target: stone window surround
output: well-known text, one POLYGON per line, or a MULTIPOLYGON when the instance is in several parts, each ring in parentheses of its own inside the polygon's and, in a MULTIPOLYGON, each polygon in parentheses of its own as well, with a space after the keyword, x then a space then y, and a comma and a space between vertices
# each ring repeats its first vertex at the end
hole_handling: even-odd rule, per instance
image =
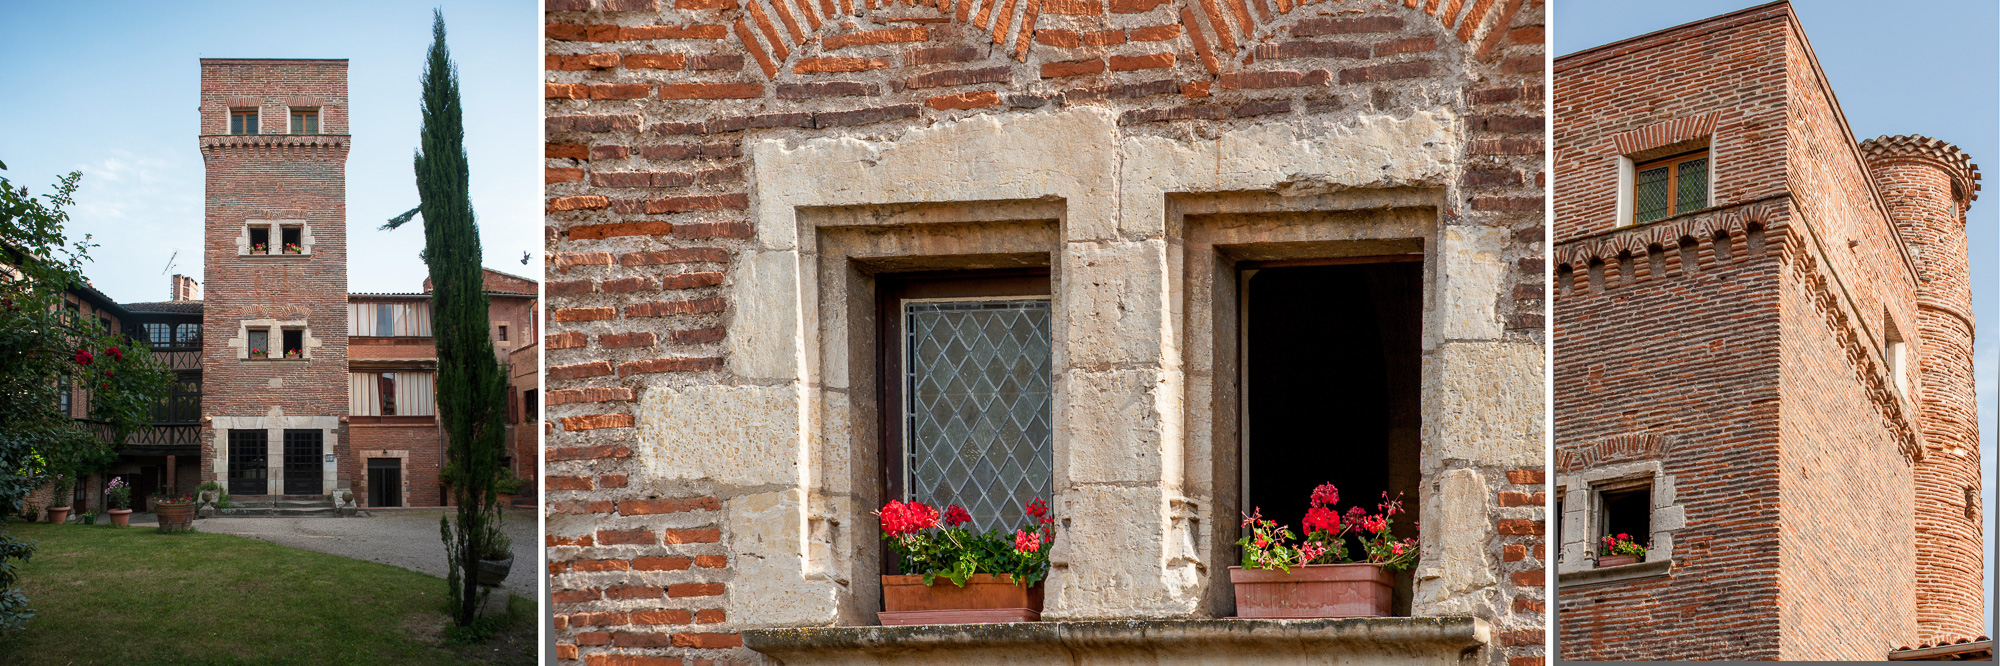
MULTIPOLYGON (((1721 178, 1722 155, 1714 134, 1684 140, 1616 157, 1617 179, 1615 217, 1614 229, 1637 226, 1635 221, 1634 198, 1636 183, 1636 166, 1640 163, 1696 150, 1708 149, 1707 205, 1702 210, 1716 206, 1716 184, 1721 178)), ((1699 211, 1683 211, 1646 224, 1651 224, 1699 211)))
POLYGON ((247 219, 241 229, 235 243, 238 257, 252 258, 260 260, 274 258, 302 258, 312 256, 316 240, 310 224, 301 219, 274 220, 270 219, 247 219), (282 253, 281 227, 298 226, 301 230, 300 236, 301 254, 286 254, 282 253), (251 255, 251 227, 264 227, 270 230, 269 237, 271 246, 267 255, 251 255))
POLYGON ((300 359, 283 359, 281 350, 275 355, 262 359, 255 359, 260 362, 281 361, 303 362, 312 360, 314 349, 323 346, 323 341, 312 334, 312 330, 307 320, 250 319, 240 320, 237 334, 225 342, 226 346, 234 349, 235 357, 239 360, 249 361, 248 333, 252 328, 266 329, 272 332, 272 337, 281 343, 280 332, 285 329, 302 329, 302 353, 300 359))
MULTIPOLYGON (((368 471, 367 461, 372 458, 396 458, 401 459, 400 467, 401 495, 404 501, 404 506, 409 506, 409 494, 411 470, 409 462, 410 454, 408 450, 359 450, 354 453, 355 464, 361 471, 364 484, 367 477, 368 471)), ((365 504, 368 497, 364 494, 357 497, 357 504, 365 504)))
MULTIPOLYGON (((1489 481, 1470 465, 1535 465, 1541 462, 1540 345, 1503 343, 1496 297, 1510 267, 1501 260, 1509 232, 1445 223, 1436 212, 1452 182, 1462 136, 1449 115, 1372 116, 1346 134, 1326 135, 1280 123, 1223 131, 1224 139, 1191 142, 1121 134, 1112 111, 1083 107, 1010 118, 979 117, 910 131, 890 142, 819 138, 794 146, 774 139, 752 143, 757 237, 729 268, 738 292, 761 295, 732 301, 726 384, 651 388, 642 394, 636 443, 646 475, 657 481, 702 480, 723 495, 733 563, 732 616, 762 626, 872 625, 875 537, 870 512, 865 451, 846 446, 872 419, 853 403, 867 395, 850 381, 850 314, 856 296, 825 297, 856 279, 822 279, 827 251, 814 245, 845 217, 881 227, 964 222, 926 216, 924 200, 971 210, 985 205, 978 228, 1013 225, 1059 232, 1058 250, 1017 232, 1018 251, 967 255, 927 252, 921 237, 890 240, 901 257, 952 257, 950 268, 996 267, 1044 255, 1056 284, 1060 412, 1093 418, 1058 417, 1057 482, 1090 487, 1060 491, 1056 509, 1075 531, 1057 540, 1046 619, 1201 616, 1227 591, 1209 583, 1227 570, 1202 544, 1220 543, 1219 533, 1199 525, 1205 505, 1182 491, 1191 460, 1185 423, 1209 411, 1189 388, 1183 357, 1182 213, 1168 210, 1205 193, 1249 192, 1243 201, 1298 202, 1301 210, 1382 195, 1428 197, 1426 328, 1426 398, 1491 415, 1478 423, 1426 422, 1424 505, 1428 515, 1464 515, 1421 533, 1426 563, 1418 572, 1416 615, 1473 614, 1496 583, 1489 481), (1087 430, 1113 432, 1134 450, 1116 461, 1072 455, 1065 443, 1087 430), (1533 366, 1532 405, 1515 405, 1484 387, 1517 367, 1533 366), (1088 413, 1065 403, 1071 396, 1097 396, 1088 413), (1224 142, 1236 169, 1217 172, 1224 142), (1043 205, 1061 209, 1049 225, 1043 205)), ((1213 215, 1300 211, 1215 205, 1213 215)))
POLYGON ((1559 545, 1559 585, 1599 584, 1632 577, 1645 577, 1668 574, 1674 554, 1674 533, 1685 526, 1685 508, 1675 502, 1675 479, 1665 472, 1660 460, 1643 460, 1602 466, 1557 476, 1554 489, 1563 498, 1562 533, 1565 542, 1559 545), (1606 569, 1628 570, 1638 576, 1584 575, 1596 570, 1595 544, 1598 528, 1596 517, 1601 513, 1599 488, 1639 480, 1651 481, 1650 546, 1645 562, 1606 569))
POLYGON ((228 434, 230 430, 267 430, 267 494, 283 495, 284 430, 313 429, 323 431, 322 473, 322 494, 330 494, 338 485, 338 461, 324 462, 324 454, 337 452, 340 423, 340 416, 286 416, 280 406, 273 406, 264 417, 237 417, 217 416, 209 417, 209 425, 214 434, 213 447, 214 454, 213 463, 218 482, 227 483, 228 473, 229 445, 228 434))

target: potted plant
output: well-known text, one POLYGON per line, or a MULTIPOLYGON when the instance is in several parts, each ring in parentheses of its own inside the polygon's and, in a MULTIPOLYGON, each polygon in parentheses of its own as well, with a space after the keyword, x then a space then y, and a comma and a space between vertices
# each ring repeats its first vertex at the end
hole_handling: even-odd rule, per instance
POLYGON ((23 515, 26 522, 33 523, 39 520, 41 512, 41 508, 35 503, 30 502, 25 504, 23 515))
POLYGON ((251 244, 250 248, 251 254, 261 255, 268 254, 267 247, 264 243, 251 244))
POLYGON ((120 527, 128 526, 131 512, 130 505, 131 488, 130 484, 122 481, 122 477, 115 477, 107 484, 106 491, 107 499, 112 508, 107 512, 113 524, 120 527))
POLYGON ((64 474, 57 474, 53 481, 53 493, 48 511, 49 522, 57 524, 65 523, 71 510, 71 496, 73 489, 74 479, 64 474))
POLYGON ((85 525, 94 525, 97 512, 94 510, 85 510, 80 516, 80 522, 85 525))
POLYGON ((189 493, 176 496, 161 497, 155 507, 160 532, 191 529, 195 508, 194 496, 189 493))
POLYGON ((1306 536, 1299 542, 1288 527, 1263 518, 1256 508, 1241 524, 1250 532, 1237 542, 1244 549, 1241 566, 1230 568, 1239 617, 1278 618, 1378 617, 1390 615, 1394 582, 1393 573, 1413 567, 1417 557, 1417 542, 1413 539, 1396 540, 1391 529, 1394 515, 1402 512, 1400 499, 1392 501, 1385 491, 1375 515, 1356 505, 1343 515, 1334 510, 1340 494, 1330 482, 1314 489, 1303 525, 1306 536), (1350 534, 1358 540, 1362 552, 1359 559, 1350 559, 1347 548, 1350 534))
POLYGON ((525 481, 513 476, 511 470, 503 470, 501 478, 495 483, 494 487, 498 502, 502 506, 511 506, 513 497, 522 493, 525 487, 525 481))
POLYGON ((1048 550, 1053 541, 1054 523, 1046 504, 1036 497, 1025 505, 1025 524, 1011 533, 996 529, 977 534, 966 526, 972 519, 965 509, 955 504, 943 512, 919 502, 890 501, 879 512, 883 537, 896 554, 901 575, 882 575, 884 610, 878 615, 882 625, 937 624, 1038 621, 1043 604, 1043 582, 1049 567, 1048 550))
POLYGON ((296 349, 288 350, 284 353, 284 358, 291 359, 296 359, 301 358, 301 351, 296 349))
POLYGON ((249 357, 255 359, 262 359, 268 357, 268 350, 257 348, 249 348, 248 353, 249 357))
POLYGON ((1648 546, 1643 546, 1634 541, 1629 534, 1621 533, 1620 534, 1601 537, 1597 564, 1599 568, 1632 564, 1643 561, 1648 550, 1648 546))
POLYGON ((283 252, 286 254, 302 254, 302 247, 296 243, 288 243, 283 244, 283 252))
POLYGON ((481 585, 496 586, 501 585, 510 572, 513 559, 510 538, 501 530, 497 514, 486 521, 484 537, 482 541, 484 545, 478 558, 477 571, 477 583, 481 585))

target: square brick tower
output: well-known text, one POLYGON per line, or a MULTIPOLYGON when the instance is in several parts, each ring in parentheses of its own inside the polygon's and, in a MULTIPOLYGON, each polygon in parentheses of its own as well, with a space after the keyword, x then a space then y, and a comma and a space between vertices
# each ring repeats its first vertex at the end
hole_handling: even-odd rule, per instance
POLYGON ((202 479, 220 481, 236 496, 323 495, 350 482, 345 427, 348 410, 347 261, 344 228, 344 166, 348 151, 347 60, 201 59, 200 144, 206 169, 204 391, 202 479))
POLYGON ((1914 135, 1857 140, 1790 4, 1776 2, 1565 55, 1555 60, 1554 358, 1559 658, 1565 660, 1880 660, 1894 656, 1991 658, 1990 643, 1976 642, 1981 628, 1979 483, 1964 217, 1977 191, 1977 170, 1965 154, 1943 142, 1914 135), (1639 562, 1604 554, 1600 539, 1623 534, 1649 547, 1639 562))

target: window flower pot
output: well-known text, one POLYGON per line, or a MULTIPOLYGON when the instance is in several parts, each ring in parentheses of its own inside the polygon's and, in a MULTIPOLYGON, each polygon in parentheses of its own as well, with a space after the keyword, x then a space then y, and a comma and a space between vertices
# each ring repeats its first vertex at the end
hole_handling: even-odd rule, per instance
POLYGON ((268 255, 268 250, 261 248, 254 248, 249 252, 254 255, 268 255))
POLYGON ((195 506, 194 502, 159 502, 156 508, 159 530, 164 531, 191 529, 195 506))
POLYGON ((1234 587, 1238 618, 1306 618, 1385 617, 1390 615, 1394 583, 1393 574, 1379 566, 1367 563, 1344 563, 1293 567, 1290 573, 1277 570, 1230 568, 1229 573, 1234 587))
POLYGON ((1641 559, 1637 556, 1625 555, 1599 555, 1597 562, 1598 568, 1626 565, 1638 563, 1641 559))
POLYGON ((301 353, 294 351, 292 352, 287 352, 284 357, 287 359, 296 359, 301 358, 301 353))
POLYGON ((55 524, 61 524, 66 522, 71 509, 70 507, 51 507, 47 509, 49 522, 55 524))
POLYGON ((926 586, 921 575, 882 575, 884 610, 878 614, 881 625, 952 624, 1000 622, 1038 622, 1044 599, 1042 583, 1026 587, 1014 583, 1010 574, 973 574, 962 588, 944 576, 935 577, 932 585, 926 586))
POLYGON ((121 527, 125 527, 129 525, 130 515, 133 511, 129 509, 112 509, 107 512, 112 524, 121 527))

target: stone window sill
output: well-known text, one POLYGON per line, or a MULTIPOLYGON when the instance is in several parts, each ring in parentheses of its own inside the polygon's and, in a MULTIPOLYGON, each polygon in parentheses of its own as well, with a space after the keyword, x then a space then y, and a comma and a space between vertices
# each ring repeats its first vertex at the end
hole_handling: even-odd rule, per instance
POLYGON ((239 257, 250 259, 264 260, 275 259, 304 259, 311 258, 314 254, 308 253, 287 254, 287 253, 264 254, 246 253, 239 254, 239 257))
POLYGON ((792 628, 743 631, 744 646, 788 664, 823 663, 895 663, 928 664, 1007 661, 1017 663, 1079 663, 1111 655, 1172 655, 1178 663, 1241 663, 1247 656, 1259 661, 1325 660, 1328 654, 1350 655, 1349 661, 1391 660, 1456 666, 1463 655, 1492 641, 1488 623, 1473 617, 1448 617, 1281 620, 1230 618, 1221 619, 995 623, 983 624, 792 628))
POLYGON ((259 358, 251 357, 243 359, 247 362, 266 363, 284 363, 303 364, 309 361, 309 358, 284 358, 280 357, 272 358, 259 358))
POLYGON ((1667 559, 1656 561, 1649 561, 1609 567, 1603 567, 1571 572, 1558 572, 1558 589, 1580 588, 1648 578, 1664 577, 1670 574, 1675 560, 1667 559))

